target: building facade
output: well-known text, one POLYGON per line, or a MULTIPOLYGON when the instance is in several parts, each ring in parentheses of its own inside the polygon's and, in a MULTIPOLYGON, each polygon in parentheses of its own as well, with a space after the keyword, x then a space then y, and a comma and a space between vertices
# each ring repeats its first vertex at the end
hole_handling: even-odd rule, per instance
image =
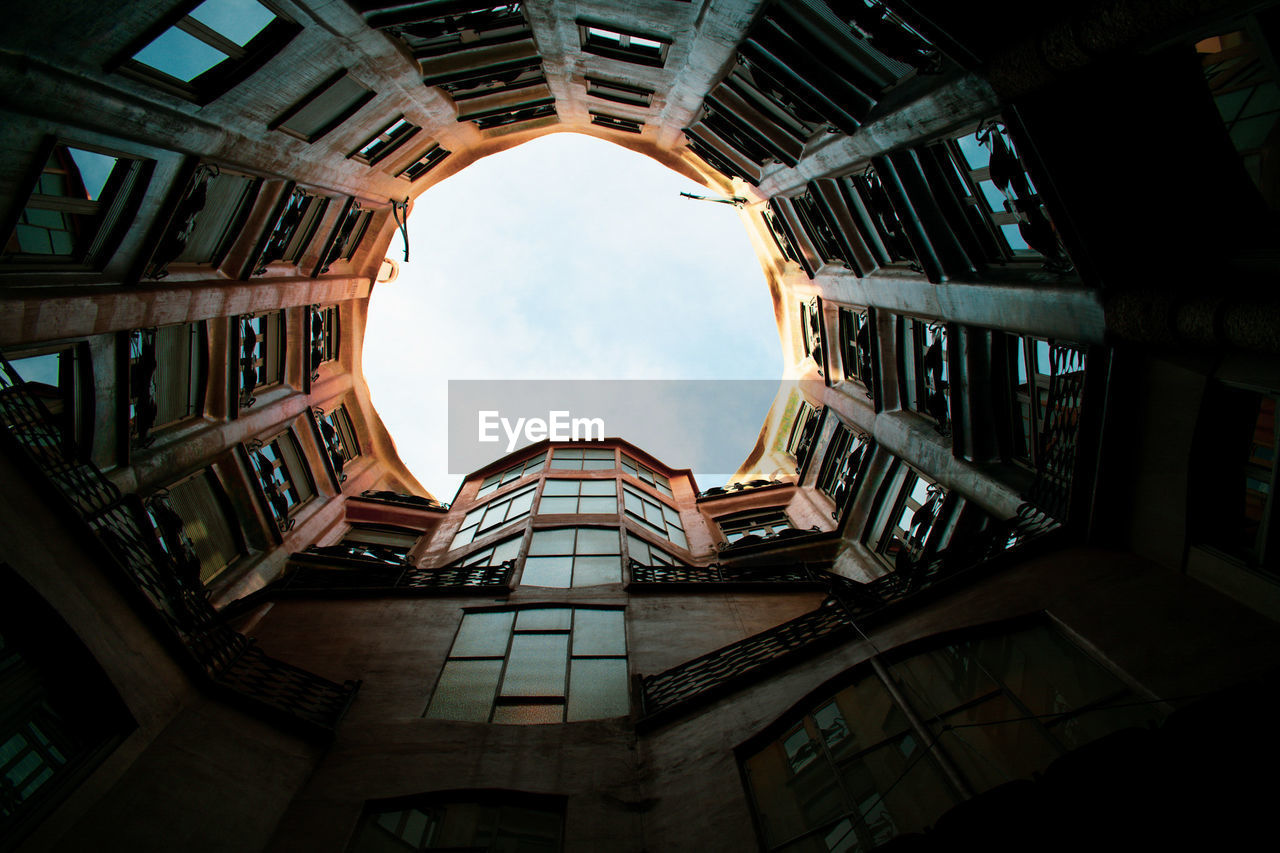
POLYGON ((658 0, 645 4, 229 0, 84 3, 56 0, 13 14, 3 35, 0 197, 6 243, 0 259, 0 467, 0 629, 2 850, 865 850, 992 843, 1026 850, 1100 842, 1227 844, 1259 834, 1275 785, 1255 772, 1280 751, 1263 712, 1274 694, 1280 591, 1273 536, 1280 313, 1275 287, 1276 8, 1269 2, 944 3, 939 0, 658 0), (534 444, 472 473, 447 505, 413 479, 371 404, 360 355, 371 288, 392 285, 414 197, 478 158, 562 130, 590 134, 654 158, 734 202, 765 270, 784 351, 783 385, 734 482, 709 488, 625 441, 534 444))

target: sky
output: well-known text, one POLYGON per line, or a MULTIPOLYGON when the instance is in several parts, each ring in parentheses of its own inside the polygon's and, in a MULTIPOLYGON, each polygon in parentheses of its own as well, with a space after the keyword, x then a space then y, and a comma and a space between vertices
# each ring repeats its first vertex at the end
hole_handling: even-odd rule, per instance
MULTIPOLYGON (((682 198, 681 191, 710 195, 710 191, 647 157, 596 138, 559 132, 482 159, 419 196, 409 220, 410 262, 401 264, 399 279, 373 288, 362 359, 373 402, 410 471, 438 498, 451 501, 466 470, 450 471, 447 450, 448 379, 737 379, 770 380, 775 391, 784 366, 767 285, 738 212, 728 205, 682 198)), ((745 459, 769 408, 766 401, 740 416, 751 421, 750 440, 734 458, 745 459)), ((730 473, 694 470, 702 489, 722 483, 730 473)), ((689 459, 668 458, 646 447, 671 467, 693 467, 689 459)), ((387 253, 399 261, 403 246, 397 235, 387 253)), ((609 432, 627 438, 627 430, 610 425, 609 432)), ((493 459, 505 453, 506 443, 495 445, 493 459)))

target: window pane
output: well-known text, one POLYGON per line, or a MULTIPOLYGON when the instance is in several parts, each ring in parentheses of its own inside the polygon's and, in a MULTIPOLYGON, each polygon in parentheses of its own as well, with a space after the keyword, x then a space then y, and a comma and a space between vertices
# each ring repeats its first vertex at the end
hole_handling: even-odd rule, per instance
POLYGON ((620 554, 620 541, 618 532, 613 529, 580 528, 578 534, 576 554, 620 554))
POLYGON ((617 503, 615 497, 609 497, 585 497, 581 499, 579 512, 586 514, 617 514, 617 503))
POLYGON ((520 580, 521 585, 567 588, 571 585, 572 567, 573 561, 571 557, 565 556, 554 556, 550 557, 530 557, 526 558, 524 570, 520 580))
POLYGON ((621 582, 621 558, 617 556, 586 556, 576 558, 573 576, 573 586, 587 586, 621 582))
POLYGON ((574 656, 593 655, 626 655, 624 619, 624 610, 614 610, 578 609, 575 614, 575 621, 573 635, 573 652, 574 656))
POLYGON ((570 693, 568 700, 567 717, 568 721, 607 718, 629 714, 629 698, 627 664, 624 659, 586 659, 573 661, 570 679, 570 693))
POLYGON ((569 639, 567 635, 545 634, 516 634, 513 639, 500 695, 506 697, 556 697, 564 695, 569 639))
POLYGON ((514 619, 514 614, 510 612, 496 613, 469 613, 465 615, 451 653, 452 657, 502 656, 506 653, 508 636, 514 619))
POLYGON ((276 17, 272 13, 255 0, 207 0, 188 14, 192 17, 230 40, 243 47, 276 17))
POLYGON ((569 513, 576 513, 578 500, 576 497, 544 497, 540 503, 539 514, 569 513))
POLYGON ((516 623, 516 629, 521 631, 528 630, 558 630, 569 631, 571 627, 572 610, 565 608, 537 608, 520 611, 516 623))
POLYGON ((134 55, 135 60, 184 82, 190 82, 200 75, 227 59, 227 55, 183 31, 174 27, 167 30, 134 55))
POLYGON ((444 667, 426 716, 431 718, 483 722, 487 721, 502 667, 502 660, 450 660, 444 667))
POLYGON ((508 704, 498 705, 494 709, 492 722, 500 724, 550 724, 563 722, 564 705, 560 703, 536 703, 534 704, 508 704))
POLYGON ((513 520, 520 515, 526 514, 530 510, 535 493, 533 489, 530 489, 517 495, 511 500, 510 509, 506 517, 513 520))
POLYGON ((533 533, 529 555, 564 554, 573 554, 573 547, 575 528, 558 528, 550 530, 538 530, 533 533))
POLYGON ((118 162, 118 158, 109 155, 87 151, 67 146, 66 149, 79 172, 85 191, 85 195, 88 200, 99 200, 103 189, 108 179, 118 162))
POLYGON ((551 496, 578 495, 578 481, 572 480, 556 479, 546 480, 543 493, 544 497, 551 496))
POLYGON ((581 482, 581 494, 585 495, 600 496, 616 496, 616 484, 614 480, 610 479, 608 480, 586 480, 581 482))

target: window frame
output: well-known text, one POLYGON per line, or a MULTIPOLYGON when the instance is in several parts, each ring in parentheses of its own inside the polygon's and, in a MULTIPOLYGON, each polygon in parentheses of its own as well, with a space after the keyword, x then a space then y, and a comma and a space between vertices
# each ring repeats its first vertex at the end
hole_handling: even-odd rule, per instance
POLYGON ((601 515, 618 516, 617 482, 615 478, 600 479, 592 478, 546 477, 543 482, 535 510, 535 515, 567 514, 572 515, 601 515), (591 510, 583 509, 584 501, 591 499, 607 499, 613 502, 612 510, 591 510), (546 508, 548 500, 565 501, 573 498, 574 508, 570 510, 551 510, 546 508), (550 494, 551 483, 562 484, 575 484, 574 494, 550 494), (583 488, 586 483, 601 484, 600 494, 584 494, 583 488), (603 494, 606 486, 609 494, 603 494))
POLYGON ((559 524, 536 528, 532 532, 521 568, 518 585, 547 589, 566 589, 608 585, 623 582, 622 569, 622 529, 615 523, 597 523, 593 521, 569 525, 559 524), (567 584, 541 584, 528 580, 532 568, 530 561, 549 560, 569 560, 567 584), (602 558, 617 557, 617 574, 609 580, 579 583, 579 558, 602 558), (568 551, 535 552, 540 534, 546 534, 566 531, 573 531, 573 541, 568 551), (584 531, 611 533, 615 550, 605 553, 578 550, 584 531))
POLYGON ((411 182, 415 182, 430 172, 444 160, 453 153, 449 150, 444 148, 436 141, 418 157, 396 172, 394 177, 411 182))
POLYGON ((258 276, 266 274, 271 263, 282 262, 292 266, 300 264, 319 229, 332 199, 327 195, 293 185, 281 200, 273 217, 271 228, 265 235, 260 249, 255 254, 250 276, 258 276))
POLYGON ((500 497, 488 500, 469 509, 451 540, 447 550, 451 551, 469 545, 479 539, 505 529, 511 525, 532 515, 538 483, 514 490, 500 497), (528 496, 527 506, 512 516, 510 507, 516 500, 528 496), (499 519, 496 511, 499 507, 504 508, 499 519), (489 521, 489 515, 493 511, 495 520, 489 521))
POLYGON ((667 36, 644 34, 612 24, 605 24, 579 19, 575 22, 579 31, 580 47, 583 52, 619 61, 651 67, 663 68, 673 39, 667 36), (651 48, 646 45, 632 45, 632 39, 655 43, 657 47, 651 48), (617 44, 612 43, 611 39, 597 35, 593 30, 617 37, 617 44))
POLYGON ((614 81, 588 73, 584 78, 586 94, 590 97, 644 109, 651 108, 655 90, 634 84, 614 81))
MULTIPOLYGON (((127 348, 126 361, 127 392, 126 415, 126 428, 132 448, 147 448, 155 439, 154 433, 203 416, 209 367, 207 327, 204 321, 194 322, 130 330, 122 335, 127 339, 122 348, 127 348), (149 389, 159 387, 159 375, 177 362, 173 357, 167 358, 159 352, 159 333, 161 329, 184 327, 188 330, 187 375, 187 413, 162 422, 157 410, 156 421, 143 432, 137 426, 138 386, 141 381, 146 381, 149 389), (151 371, 147 371, 147 346, 151 349, 151 371)), ((158 408, 158 393, 149 390, 148 397, 158 408)))
POLYGON ((363 84, 346 69, 342 69, 327 79, 286 110, 268 125, 268 129, 278 131, 309 144, 316 142, 351 118, 372 100, 376 97, 376 93, 363 84), (324 94, 344 80, 349 78, 365 92, 343 107, 313 133, 307 134, 288 126, 288 122, 298 116, 306 108, 321 98, 324 94))
POLYGON ((291 530, 296 523, 298 512, 317 496, 315 480, 301 444, 291 428, 286 428, 265 440, 255 439, 244 445, 259 498, 280 534, 291 530), (263 469, 263 459, 271 465, 272 475, 268 476, 263 469), (274 459, 262 452, 266 448, 273 448, 274 459), (280 448, 283 440, 290 451, 284 453, 280 448), (284 504, 283 508, 272 499, 278 497, 284 504), (296 469, 290 465, 291 458, 297 462, 296 469), (296 499, 289 498, 289 491, 296 493, 296 499), (276 482, 275 473, 280 473, 280 480, 276 482))
POLYGON ((423 129, 406 120, 405 115, 401 114, 348 155, 348 159, 352 159, 372 167, 381 162, 392 154, 423 129), (371 146, 379 146, 370 151, 371 146))
POLYGON ((952 387, 962 387, 951 369, 950 342, 952 337, 948 323, 942 320, 929 320, 907 315, 897 315, 896 334, 898 346, 898 376, 900 409, 918 414, 933 423, 942 437, 950 436, 953 408, 952 387), (939 360, 934 360, 934 352, 939 353, 939 360))
POLYGON ((518 482, 531 473, 546 469, 546 465, 550 455, 549 451, 545 450, 540 453, 499 471, 486 476, 477 490, 475 500, 497 492, 507 485, 518 482), (514 478, 509 476, 514 473, 514 478))
POLYGON ((799 530, 786 512, 785 506, 776 506, 745 511, 718 517, 713 519, 720 531, 723 542, 722 548, 736 545, 744 538, 750 536, 759 536, 761 541, 768 541, 786 530, 799 530), (768 530, 763 534, 753 532, 756 530, 768 530))
POLYGON ((206 586, 220 577, 248 555, 248 546, 241 523, 225 486, 213 467, 206 467, 172 482, 148 496, 146 503, 147 514, 151 521, 161 548, 180 562, 183 541, 200 563, 198 581, 200 586, 206 586), (183 517, 171 501, 172 491, 197 479, 202 482, 217 513, 217 520, 224 524, 234 553, 230 555, 222 566, 207 571, 188 525, 194 525, 199 532, 207 536, 214 526, 212 521, 203 517, 191 520, 183 517), (154 506, 156 500, 162 501, 183 524, 181 540, 175 539, 174 532, 163 527, 163 511, 154 506))
POLYGON ((689 551, 688 541, 678 509, 655 497, 646 493, 625 482, 622 488, 623 493, 622 510, 623 516, 632 520, 684 551, 689 551), (650 516, 650 510, 653 506, 657 508, 656 514, 660 515, 662 522, 661 528, 650 516), (637 512, 629 498, 633 498, 641 503, 641 511, 637 512), (678 532, 678 538, 673 538, 672 534, 673 530, 678 532))
POLYGON ((841 371, 844 379, 855 381, 862 385, 869 399, 875 400, 876 365, 878 361, 878 352, 876 346, 878 336, 874 321, 875 313, 873 308, 840 307, 838 315, 839 338, 841 361, 841 371))
POLYGON ((591 124, 613 130, 637 134, 642 133, 645 126, 645 121, 615 115, 595 110, 589 110, 591 124))
POLYGON ((255 313, 240 315, 235 318, 232 357, 234 364, 231 374, 238 408, 251 408, 256 402, 254 391, 284 384, 286 371, 287 317, 286 312, 282 309, 261 314, 255 313), (255 328, 254 335, 262 340, 260 356, 254 357, 260 350, 256 344, 251 352, 244 352, 245 325, 261 319, 270 321, 262 326, 261 333, 255 328), (248 369, 260 365, 265 371, 273 357, 276 361, 278 369, 250 386, 245 381, 248 369))
POLYGON ((284 49, 304 28, 293 20, 272 0, 254 0, 274 15, 274 19, 242 47, 189 15, 205 0, 186 0, 130 44, 109 62, 104 70, 120 74, 201 106, 208 104, 238 85, 259 70, 284 49), (175 29, 185 32, 228 57, 188 82, 136 59, 136 55, 167 32, 175 29))

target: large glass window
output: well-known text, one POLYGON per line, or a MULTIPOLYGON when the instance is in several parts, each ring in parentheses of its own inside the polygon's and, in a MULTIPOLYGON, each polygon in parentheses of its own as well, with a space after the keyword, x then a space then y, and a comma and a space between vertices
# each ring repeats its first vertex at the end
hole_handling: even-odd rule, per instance
POLYGON ((612 470, 616 468, 615 453, 613 449, 593 448, 559 448, 554 450, 551 465, 551 469, 576 470, 612 470))
POLYGON ((256 70, 289 41, 302 28, 278 13, 270 4, 247 0, 205 0, 139 47, 135 45, 119 67, 120 71, 198 103, 207 103, 256 70))
POLYGON ((858 433, 839 422, 827 446, 816 484, 817 489, 832 498, 838 506, 842 505, 851 492, 856 491, 858 480, 869 454, 870 440, 866 435, 858 433))
POLYGON ((329 198, 296 187, 287 199, 264 246, 253 271, 254 276, 265 274, 270 263, 282 260, 295 265, 302 260, 317 231, 329 203, 329 198))
POLYGON ((578 21, 582 51, 608 58, 645 65, 661 67, 664 63, 671 40, 661 36, 644 36, 609 27, 578 21))
POLYGON ((431 718, 512 724, 556 723, 627 715, 630 709, 624 616, 623 609, 539 607, 500 611, 466 612, 447 661, 441 673, 425 716, 431 718))
POLYGON ((250 454, 263 495, 278 526, 282 531, 292 527, 294 522, 293 515, 299 507, 316 494, 310 471, 296 440, 290 432, 286 431, 266 442, 255 441, 249 445, 250 454))
POLYGON ((146 186, 151 164, 137 158, 89 146, 56 143, 48 152, 34 185, 7 239, 3 255, 4 263, 47 265, 67 264, 100 267, 106 262, 131 218, 135 204, 146 186))
POLYGON ((374 165, 390 155, 421 129, 406 120, 401 116, 393 121, 348 156, 368 165, 374 165))
POLYGON ((942 537, 944 530, 943 518, 946 493, 942 487, 933 483, 902 462, 896 461, 886 480, 868 537, 868 545, 896 566, 900 557, 915 560, 927 552, 936 552, 943 547, 942 537))
POLYGON ((25 384, 25 389, 43 404, 59 427, 64 443, 64 450, 70 457, 89 447, 91 436, 90 402, 87 398, 88 378, 88 348, 84 345, 58 347, 49 351, 26 354, 14 353, 8 363, 25 384))
POLYGON ((688 550, 688 545, 678 511, 628 485, 624 485, 624 500, 627 515, 670 541, 681 548, 688 550))
POLYGON ((538 514, 566 513, 571 514, 617 514, 617 486, 615 480, 585 480, 547 479, 544 483, 543 493, 538 508, 538 514))
POLYGON ((528 474, 541 470, 546 462, 547 454, 544 452, 514 465, 500 472, 486 476, 477 492, 477 499, 495 491, 504 486, 517 481, 528 474))
POLYGON ((659 565, 666 565, 671 566, 680 565, 679 561, 671 555, 659 548, 628 532, 627 537, 627 544, 629 559, 646 566, 659 565))
POLYGON ((156 328, 134 330, 129 333, 129 422, 131 438, 136 446, 146 446, 152 441, 151 432, 200 413, 202 406, 202 362, 206 351, 200 322, 156 328))
POLYGON ((455 794, 437 793, 369 806, 346 853, 387 853, 394 851, 444 850, 474 853, 557 853, 563 844, 564 798, 493 791, 466 791, 455 794))
POLYGON ((528 515, 532 507, 536 486, 532 485, 503 498, 497 499, 469 511, 465 516, 461 527, 451 542, 450 549, 456 548, 469 543, 479 536, 521 519, 528 515))
POLYGON ((518 558, 524 536, 516 536, 470 554, 450 564, 452 566, 498 566, 510 560, 514 560, 518 558))
POLYGON ((668 478, 634 459, 623 452, 621 456, 622 469, 627 473, 651 486, 664 495, 672 498, 673 494, 668 478))
POLYGON ((782 720, 777 732, 739 752, 767 851, 862 850, 874 848, 899 834, 922 831, 961 798, 957 782, 976 793, 1043 769, 1054 757, 1117 729, 1156 718, 1153 706, 1140 704, 1123 682, 1050 627, 1043 625, 961 639, 924 653, 884 656, 882 670, 894 684, 892 691, 870 666, 853 671, 846 687, 811 704, 798 719, 782 720))
POLYGON ((775 536, 780 533, 794 528, 784 509, 777 509, 756 511, 715 519, 728 544, 735 544, 747 537, 754 537, 749 541, 764 540, 775 536))
POLYGON ((619 531, 615 528, 566 527, 534 530, 520 583, 523 586, 538 586, 563 588, 587 586, 621 582, 621 553, 619 531))

